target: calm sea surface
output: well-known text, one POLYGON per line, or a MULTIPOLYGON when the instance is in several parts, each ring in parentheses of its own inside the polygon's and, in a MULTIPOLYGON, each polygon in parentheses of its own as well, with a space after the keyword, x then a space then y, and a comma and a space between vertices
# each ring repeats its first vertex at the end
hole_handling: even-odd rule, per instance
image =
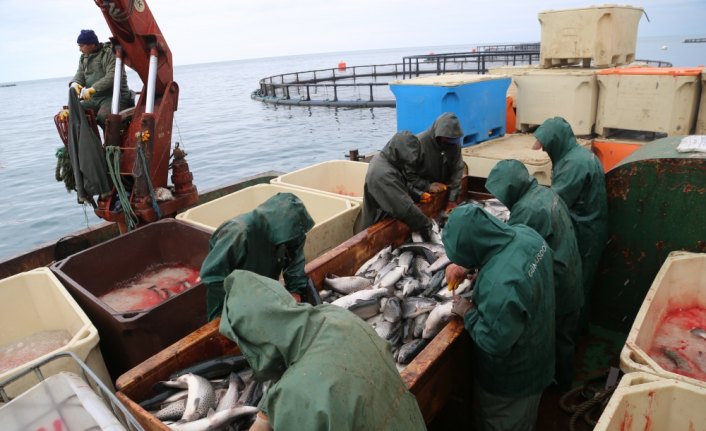
MULTIPOLYGON (((406 55, 468 51, 472 46, 427 47, 283 57, 175 67, 174 78, 180 87, 180 98, 172 136, 188 153, 187 159, 194 175, 194 182, 201 191, 268 170, 290 171, 326 160, 342 159, 349 149, 357 148, 364 154, 380 149, 396 130, 396 114, 393 108, 358 109, 290 107, 274 106, 251 100, 250 93, 258 87, 258 81, 267 76, 291 72, 333 68, 342 60, 351 66, 397 63, 406 55)), ((68 76, 47 80, 16 82, 17 86, 0 88, 0 233, 0 260, 23 253, 36 246, 52 242, 74 231, 102 223, 89 206, 85 208, 76 203, 75 193, 67 193, 63 184, 54 180, 55 152, 62 145, 53 122, 53 116, 65 102, 67 82, 73 71, 55 71, 68 76)), ((637 58, 670 61, 676 66, 693 66, 706 64, 706 44, 682 44, 684 37, 652 38, 638 41, 637 58)), ((143 87, 136 75, 130 71, 128 84, 136 91, 143 87)))

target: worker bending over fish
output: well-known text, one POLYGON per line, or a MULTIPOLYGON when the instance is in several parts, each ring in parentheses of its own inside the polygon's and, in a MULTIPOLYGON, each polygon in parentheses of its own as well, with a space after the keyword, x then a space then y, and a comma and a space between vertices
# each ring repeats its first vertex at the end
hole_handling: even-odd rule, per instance
POLYGON ((580 311, 584 301, 581 271, 581 260, 569 211, 563 200, 551 189, 539 185, 536 179, 530 175, 524 164, 517 160, 503 160, 496 164, 488 176, 485 187, 510 210, 509 225, 523 224, 529 226, 542 236, 552 250, 554 286, 556 302, 556 365, 555 380, 558 391, 563 392, 570 390, 573 377, 573 363, 580 311))
POLYGON ((235 269, 247 270, 277 280, 282 273, 286 289, 299 301, 306 286, 307 280, 304 270, 305 259, 303 251, 307 232, 313 227, 314 222, 300 199, 292 193, 278 193, 251 211, 237 216, 223 223, 212 235, 209 241, 209 252, 201 267, 200 276, 207 289, 206 303, 208 320, 212 320, 221 314, 225 294, 223 280, 235 269))
POLYGON ((464 164, 461 155, 461 145, 464 134, 457 116, 449 111, 440 115, 434 122, 430 128, 417 135, 420 145, 417 161, 416 169, 410 172, 409 180, 413 188, 420 192, 437 193, 449 189, 446 211, 454 208, 460 193, 461 181, 464 171, 464 164))
POLYGON ((477 431, 492 430, 517 431, 534 429, 542 392, 551 383, 554 373, 554 328, 555 302, 552 269, 552 251, 539 234, 525 225, 508 226, 475 205, 466 205, 455 209, 451 212, 443 233, 444 246, 451 263, 446 272, 449 285, 458 285, 459 278, 453 267, 479 268, 471 301, 455 295, 452 311, 463 318, 465 327, 472 339, 472 366, 474 378, 473 393, 474 413, 477 431))
POLYGON ((593 282, 594 275, 607 240, 607 224, 608 220, 607 195, 603 168, 597 157, 590 151, 578 144, 569 123, 561 117, 554 117, 543 122, 534 133, 536 140, 533 148, 546 151, 552 162, 552 188, 564 201, 569 209, 576 233, 578 247, 581 255, 584 298, 584 304, 580 320, 580 327, 585 330, 588 326, 588 315, 589 297, 593 282))
POLYGON ((374 156, 369 165, 365 179, 363 207, 360 217, 356 223, 356 233, 388 217, 396 218, 407 224, 413 232, 420 232, 428 241, 433 223, 414 202, 428 203, 431 199, 431 194, 409 187, 408 179, 412 170, 416 169, 417 160, 419 156, 420 144, 418 139, 409 132, 405 131, 396 133, 379 153, 374 156))
POLYGON ((220 323, 220 333, 237 343, 253 370, 254 378, 260 381, 272 381, 260 404, 261 411, 251 430, 370 430, 409 431, 425 429, 424 421, 414 396, 407 390, 394 364, 388 342, 379 337, 369 324, 343 308, 327 304, 316 306, 296 302, 278 282, 247 271, 235 270, 225 280, 225 301, 220 323))

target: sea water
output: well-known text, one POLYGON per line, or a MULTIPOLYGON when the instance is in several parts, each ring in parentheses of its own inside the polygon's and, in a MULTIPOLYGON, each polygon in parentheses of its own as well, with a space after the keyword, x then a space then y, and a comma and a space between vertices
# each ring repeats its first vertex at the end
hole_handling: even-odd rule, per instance
MULTIPOLYGON (((350 149, 357 149, 363 155, 381 149, 396 131, 395 108, 344 108, 275 106, 251 100, 250 93, 259 88, 259 80, 269 76, 293 72, 335 68, 341 60, 349 66, 401 63, 404 56, 448 52, 469 52, 474 44, 456 46, 407 48, 256 59, 174 67, 174 80, 179 84, 180 94, 173 130, 173 142, 179 142, 188 154, 187 159, 194 176, 194 184, 202 191, 269 170, 288 172, 322 161, 344 158, 350 149)), ((55 180, 56 150, 62 146, 52 118, 67 102, 68 82, 74 70, 57 70, 55 79, 18 82, 13 87, 0 87, 0 237, 0 261, 25 252, 36 246, 50 243, 79 229, 95 226, 102 222, 90 208, 77 204, 75 193, 68 193, 61 182, 55 180)), ((638 41, 637 58, 670 61, 676 66, 693 66, 706 63, 706 44, 682 44, 684 37, 654 38, 638 41)), ((131 89, 141 91, 142 85, 134 71, 129 71, 128 79, 131 89)), ((173 48, 175 60, 179 54, 173 48)))

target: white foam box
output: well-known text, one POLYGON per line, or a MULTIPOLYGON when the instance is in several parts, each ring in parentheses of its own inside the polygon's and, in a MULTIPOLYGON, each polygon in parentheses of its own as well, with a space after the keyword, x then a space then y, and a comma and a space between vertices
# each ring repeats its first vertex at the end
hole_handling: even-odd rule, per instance
POLYGON ((598 95, 598 89, 595 70, 572 68, 562 68, 560 69, 543 69, 531 71, 515 75, 513 79, 517 86, 516 107, 516 127, 518 131, 526 132, 535 127, 540 125, 547 119, 557 116, 563 117, 570 124, 575 135, 591 135, 595 124, 598 95))
MULTIPOLYGON (((620 369, 626 373, 635 372, 644 372, 706 388, 706 382, 667 370, 658 364, 650 355, 649 351, 664 316, 671 310, 681 308, 685 309, 695 307, 706 308, 706 254, 680 251, 675 251, 670 253, 660 269, 646 295, 632 326, 620 355, 620 369)), ((694 337, 693 342, 705 342, 694 337)))
POLYGON ((706 403, 706 389, 671 379, 665 379, 653 375, 637 372, 624 375, 604 410, 595 427, 594 431, 694 430, 692 431, 706 431, 706 409, 703 408, 706 403))
POLYGON ((292 193, 301 199, 315 223, 314 227, 307 233, 304 251, 306 262, 310 261, 354 235, 354 223, 361 209, 359 202, 345 198, 281 184, 257 184, 190 209, 177 215, 177 219, 214 231, 223 223, 238 215, 251 211, 271 197, 280 192, 292 193))
POLYGON ((104 402, 82 378, 72 372, 61 372, 45 379, 0 408, 0 422, 3 431, 54 430, 90 430, 121 431, 125 429, 110 409, 104 402))
POLYGON ((694 127, 698 108, 701 83, 702 68, 670 68, 638 67, 636 68, 620 68, 606 69, 596 72, 598 87, 598 96, 595 133, 605 137, 613 129, 654 132, 670 135, 688 135, 694 127))
MULTIPOLYGON (((520 133, 503 136, 471 147, 462 148, 462 157, 468 169, 468 175, 475 177, 487 178, 490 172, 499 161, 507 159, 515 159, 521 161, 532 175, 537 179, 538 183, 547 186, 551 185, 551 175, 552 163, 547 153, 541 150, 533 150, 532 147, 536 139, 532 134, 520 133)), ((579 144, 590 150, 591 146, 591 140, 577 139, 579 144)))
POLYGON ((630 63, 635 59, 638 25, 643 12, 642 8, 630 6, 602 5, 583 8, 541 11, 537 16, 541 27, 540 66, 547 67, 580 63, 586 65, 592 60, 594 67, 612 66, 630 63))
MULTIPOLYGON (((0 280, 0 347, 8 346, 40 332, 65 330, 71 337, 66 345, 24 363, 0 374, 1 382, 38 363, 54 353, 70 351, 77 355, 97 376, 109 388, 114 388, 99 347, 99 335, 97 329, 54 274, 47 268, 39 268, 0 280)), ((80 367, 68 358, 49 362, 40 368, 45 377, 62 371, 81 372, 80 367)), ((10 384, 5 389, 10 397, 18 395, 38 382, 32 373, 10 384)))
POLYGON ((270 183, 290 186, 323 193, 329 195, 351 199, 359 202, 363 202, 365 179, 369 164, 363 162, 343 160, 334 160, 320 163, 291 172, 272 179, 270 183))

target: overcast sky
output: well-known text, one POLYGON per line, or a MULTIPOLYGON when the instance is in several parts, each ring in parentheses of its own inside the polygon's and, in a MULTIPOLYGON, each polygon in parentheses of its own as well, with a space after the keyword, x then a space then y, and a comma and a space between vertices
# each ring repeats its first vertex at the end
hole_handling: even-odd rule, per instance
MULTIPOLYGON (((338 0, 146 0, 170 47, 175 66, 190 64, 298 54, 392 48, 507 42, 540 41, 541 29, 536 15, 542 10, 584 7, 604 3, 575 0, 370 0, 343 1, 338 0)), ((79 55, 76 39, 80 29, 93 28, 101 41, 107 40, 110 35, 102 14, 92 0, 0 0, 0 83, 74 75, 79 55)), ((643 16, 639 25, 638 37, 681 35, 706 38, 706 0, 644 0, 632 5, 644 8, 650 21, 643 16)))

